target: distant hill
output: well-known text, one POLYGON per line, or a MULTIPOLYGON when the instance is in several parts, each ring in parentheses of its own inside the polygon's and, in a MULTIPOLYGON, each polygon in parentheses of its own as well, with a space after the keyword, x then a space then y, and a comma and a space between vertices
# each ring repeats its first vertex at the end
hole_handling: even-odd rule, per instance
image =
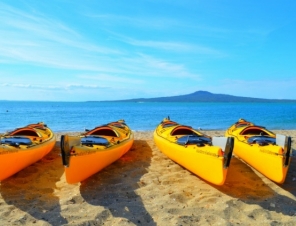
POLYGON ((143 98, 129 99, 123 100, 107 101, 110 102, 296 102, 296 100, 284 99, 266 99, 260 98, 242 97, 224 94, 215 94, 205 91, 198 91, 193 93, 184 95, 173 96, 167 97, 147 98, 143 98))

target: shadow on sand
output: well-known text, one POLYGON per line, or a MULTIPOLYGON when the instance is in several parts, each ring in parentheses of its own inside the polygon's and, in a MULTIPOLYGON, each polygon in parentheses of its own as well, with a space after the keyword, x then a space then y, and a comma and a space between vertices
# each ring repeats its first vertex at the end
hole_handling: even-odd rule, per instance
POLYGON ((280 187, 288 192, 289 192, 295 196, 296 196, 296 150, 293 150, 293 158, 292 156, 291 161, 289 169, 286 180, 284 184, 280 185, 280 187))
POLYGON ((96 206, 103 206, 106 211, 100 217, 102 221, 101 224, 104 224, 104 219, 108 218, 109 213, 114 217, 118 217, 123 218, 136 225, 156 225, 156 224, 151 216, 145 208, 141 198, 136 191, 139 187, 140 179, 147 172, 146 168, 150 166, 150 160, 152 156, 152 151, 146 141, 139 140, 135 140, 133 146, 129 152, 128 152, 120 159, 104 169, 81 183, 80 190, 81 195, 87 203, 96 206))
POLYGON ((214 186, 218 190, 228 195, 238 199, 239 200, 231 200, 227 202, 228 206, 225 210, 225 214, 230 216, 233 211, 240 211, 240 202, 243 202, 247 204, 254 204, 260 206, 267 211, 263 213, 261 210, 255 210, 259 212, 249 213, 250 218, 256 218, 256 215, 260 214, 264 214, 267 220, 270 216, 268 211, 273 211, 289 216, 294 216, 296 213, 296 202, 293 198, 296 194, 296 160, 293 156, 285 183, 281 185, 275 183, 266 178, 258 176, 254 169, 236 158, 232 158, 225 183, 223 186, 214 186), (278 193, 278 192, 282 193, 287 191, 291 194, 287 196, 278 193))
MULTIPOLYGON (((56 142, 55 146, 51 152, 42 159, 7 179, 1 182, 0 190, 3 200, 9 205, 11 205, 29 214, 24 216, 16 222, 9 222, 12 223, 25 224, 29 222, 31 224, 36 223, 36 220, 41 220, 47 222, 52 225, 60 225, 68 223, 61 215, 61 208, 59 202, 59 198, 54 195, 54 190, 56 187, 56 182, 59 181, 64 171, 59 154, 60 152, 59 147, 61 142, 56 142)), ((13 209, 10 209, 11 212, 13 209)))

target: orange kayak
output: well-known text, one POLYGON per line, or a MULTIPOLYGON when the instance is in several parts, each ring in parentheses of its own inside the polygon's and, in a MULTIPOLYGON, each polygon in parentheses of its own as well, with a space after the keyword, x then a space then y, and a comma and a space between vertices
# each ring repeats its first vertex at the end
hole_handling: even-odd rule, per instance
POLYGON ((234 150, 234 154, 241 159, 254 168, 262 174, 273 181, 279 183, 284 183, 288 170, 290 164, 291 156, 291 137, 283 136, 285 135, 275 134, 269 130, 264 127, 256 125, 243 119, 241 119, 234 124, 226 131, 225 136, 234 137, 235 141, 234 150))
POLYGON ((122 156, 131 148, 135 137, 129 127, 125 124, 124 120, 118 120, 120 121, 113 122, 97 127, 78 136, 61 135, 61 151, 63 164, 65 167, 65 172, 67 183, 77 183, 84 180, 120 158, 122 156))
POLYGON ((223 185, 226 178, 233 150, 233 138, 221 137, 211 137, 204 134, 197 130, 196 130, 189 126, 181 125, 167 118, 158 125, 154 132, 154 140, 157 146, 164 154, 177 163, 181 165, 198 176, 206 180, 211 183, 218 185, 223 185))
POLYGON ((13 131, 0 136, 1 145, 0 148, 0 181, 5 179, 18 172, 28 166, 36 162, 42 158, 51 151, 55 144, 56 140, 54 133, 43 123, 38 123, 36 124, 31 124, 21 128, 18 128, 13 131))

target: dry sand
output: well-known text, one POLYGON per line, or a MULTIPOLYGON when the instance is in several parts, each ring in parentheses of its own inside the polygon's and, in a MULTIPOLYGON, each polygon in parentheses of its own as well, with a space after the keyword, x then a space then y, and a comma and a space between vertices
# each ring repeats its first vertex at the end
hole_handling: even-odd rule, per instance
MULTIPOLYGON (((232 158, 226 181, 223 186, 215 186, 199 178, 169 159, 157 149, 153 141, 152 132, 135 132, 135 140, 132 149, 119 160, 81 183, 71 185, 66 183, 60 153, 59 142, 61 134, 57 134, 58 140, 52 152, 38 162, 30 166, 13 176, 1 182, 0 205, 0 219, 1 225, 161 225, 165 226, 170 225, 262 225, 296 225, 296 159, 295 154, 296 142, 293 142, 293 155, 287 178, 283 185, 278 185, 266 178, 238 159, 232 158)), ((296 131, 283 130, 275 132, 291 136, 296 141, 296 135, 296 131)), ((207 134, 213 136, 223 136, 224 131, 208 131, 207 134)))

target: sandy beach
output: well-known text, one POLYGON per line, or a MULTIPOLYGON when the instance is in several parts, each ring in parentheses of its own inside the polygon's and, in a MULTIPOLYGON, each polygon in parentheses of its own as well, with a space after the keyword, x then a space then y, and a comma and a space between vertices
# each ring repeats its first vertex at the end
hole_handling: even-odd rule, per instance
MULTIPOLYGON (((296 225, 296 142, 292 143, 293 155, 285 184, 279 185, 269 180, 235 157, 232 158, 226 181, 223 186, 215 186, 203 180, 172 161, 159 151, 153 141, 153 132, 140 132, 136 131, 134 144, 130 151, 117 161, 81 183, 71 185, 66 183, 60 152, 60 137, 62 133, 57 133, 57 141, 55 147, 46 157, 11 177, 1 182, 0 205, 0 213, 1 225, 121 225, 179 225, 296 225)), ((292 140, 296 141, 296 130, 282 130, 273 132, 291 136, 292 140)), ((206 131, 206 134, 213 136, 223 136, 225 131, 206 131)))

